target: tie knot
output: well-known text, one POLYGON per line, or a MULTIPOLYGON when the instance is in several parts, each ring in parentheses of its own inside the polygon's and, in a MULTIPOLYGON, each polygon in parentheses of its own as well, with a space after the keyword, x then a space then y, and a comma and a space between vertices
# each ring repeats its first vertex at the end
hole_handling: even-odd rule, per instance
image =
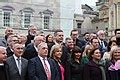
POLYGON ((17 60, 20 61, 21 60, 18 56, 17 60))

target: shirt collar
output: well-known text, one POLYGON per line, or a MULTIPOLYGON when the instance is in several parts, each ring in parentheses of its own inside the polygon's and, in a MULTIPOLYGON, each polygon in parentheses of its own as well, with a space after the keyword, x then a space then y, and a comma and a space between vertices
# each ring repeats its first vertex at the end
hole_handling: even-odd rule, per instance
POLYGON ((4 63, 0 63, 0 66, 4 66, 4 63))
MULTIPOLYGON (((14 53, 13 56, 16 61, 18 59, 17 55, 16 57, 14 53)), ((21 57, 18 58, 21 60, 21 57)))
POLYGON ((44 58, 38 55, 38 56, 40 59, 41 60, 45 59, 46 61, 47 59, 47 57, 44 58))

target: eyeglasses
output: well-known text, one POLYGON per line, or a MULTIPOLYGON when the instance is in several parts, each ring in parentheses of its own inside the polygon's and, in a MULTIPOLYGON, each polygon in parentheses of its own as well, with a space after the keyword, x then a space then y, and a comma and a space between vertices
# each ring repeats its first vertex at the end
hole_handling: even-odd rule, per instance
POLYGON ((42 47, 42 49, 49 49, 46 47, 42 47))
POLYGON ((24 48, 18 48, 20 47, 16 48, 17 49, 19 50, 22 49, 24 48))

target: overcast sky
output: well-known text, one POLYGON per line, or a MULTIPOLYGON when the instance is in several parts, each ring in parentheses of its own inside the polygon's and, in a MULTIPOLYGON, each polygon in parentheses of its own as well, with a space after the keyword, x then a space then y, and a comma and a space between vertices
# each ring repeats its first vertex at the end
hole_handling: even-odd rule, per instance
POLYGON ((81 4, 88 4, 90 6, 95 6, 96 5, 95 2, 99 1, 97 0, 76 0, 75 9, 75 13, 78 13, 82 14, 82 11, 80 10, 81 6, 81 4))

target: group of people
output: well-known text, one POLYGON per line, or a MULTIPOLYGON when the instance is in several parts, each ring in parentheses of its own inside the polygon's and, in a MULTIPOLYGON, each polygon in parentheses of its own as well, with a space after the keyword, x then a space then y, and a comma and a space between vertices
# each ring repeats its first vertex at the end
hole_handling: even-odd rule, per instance
POLYGON ((100 30, 96 33, 92 33, 86 32, 81 39, 79 36, 79 33, 77 29, 75 29, 71 30, 70 35, 70 36, 65 38, 65 42, 63 42, 64 38, 64 32, 61 30, 57 30, 52 34, 45 35, 45 33, 43 32, 38 32, 36 27, 32 25, 33 26, 29 26, 28 30, 28 34, 27 36, 23 34, 16 34, 12 28, 8 27, 6 28, 5 33, 5 37, 0 42, 0 73, 1 77, 0 80, 120 80, 120 29, 116 29, 115 31, 115 35, 113 36, 108 40, 106 40, 105 33, 103 30, 100 30))

